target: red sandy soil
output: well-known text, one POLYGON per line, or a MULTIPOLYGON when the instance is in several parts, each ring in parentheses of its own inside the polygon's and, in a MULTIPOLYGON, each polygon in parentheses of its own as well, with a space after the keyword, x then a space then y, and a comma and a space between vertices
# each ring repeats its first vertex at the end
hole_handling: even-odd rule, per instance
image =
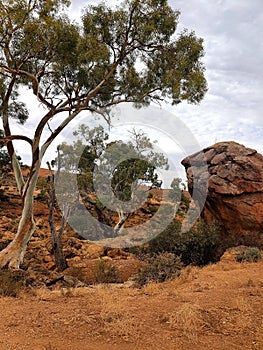
MULTIPOLYGON (((153 283, 140 289, 123 284, 97 285, 75 288, 58 285, 52 291, 46 287, 30 287, 16 298, 0 297, 0 350, 155 350, 203 350, 208 348, 215 350, 263 350, 263 261, 256 263, 236 263, 233 253, 226 253, 219 263, 202 268, 186 267, 178 279, 160 284, 153 283)), ((34 263, 35 259, 47 269, 54 265, 49 251, 47 234, 48 230, 47 217, 48 211, 44 202, 38 201, 35 207, 35 214, 38 225, 36 233, 30 245, 26 258, 29 267, 34 263)), ((9 201, 1 203, 1 211, 0 232, 12 237, 21 209, 20 199, 11 186, 8 187, 9 201)), ((130 259, 113 259, 114 263, 126 266, 135 262, 130 259)), ((84 268, 89 275, 90 264, 86 264, 84 268)), ((74 236, 69 242, 79 244, 74 236)))
POLYGON ((1 320, 0 327, 0 349, 69 350, 135 350, 161 349, 166 350, 203 350, 207 348, 215 350, 263 350, 263 306, 262 302, 263 290, 263 262, 240 264, 224 258, 220 263, 203 268, 188 267, 179 279, 159 284, 151 284, 141 289, 127 288, 123 285, 101 285, 71 289, 63 289, 52 291, 42 288, 23 293, 19 298, 0 297, 1 320))

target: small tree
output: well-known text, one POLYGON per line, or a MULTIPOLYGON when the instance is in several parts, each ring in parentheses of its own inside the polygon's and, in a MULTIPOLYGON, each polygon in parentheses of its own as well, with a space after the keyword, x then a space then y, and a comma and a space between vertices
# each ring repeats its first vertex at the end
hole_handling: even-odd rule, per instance
MULTIPOLYGON (((67 203, 67 208, 63 211, 62 216, 61 226, 58 233, 55 227, 54 220, 54 211, 56 206, 55 187, 56 181, 56 177, 53 172, 49 161, 47 164, 49 169, 49 173, 50 173, 48 181, 49 185, 48 197, 49 217, 49 224, 51 232, 51 237, 52 249, 55 259, 55 263, 58 270, 61 271, 65 270, 68 266, 66 259, 63 252, 62 238, 67 221, 67 219, 70 210, 69 203, 67 203)), ((60 163, 59 165, 59 171, 60 169, 60 163)))
MULTIPOLYGON (((179 214, 182 214, 184 209, 188 210, 190 203, 190 199, 185 196, 184 192, 186 189, 186 187, 181 178, 174 178, 172 181, 171 186, 171 190, 169 193, 169 197, 174 201, 179 202, 179 214)), ((175 215, 177 211, 177 205, 175 209, 175 215)))
POLYGON ((37 0, 1 0, 0 7, 0 109, 5 136, 0 139, 6 142, 17 184, 23 205, 22 215, 15 238, 10 245, 0 252, 0 268, 7 265, 11 268, 18 268, 23 259, 28 242, 35 229, 33 214, 33 196, 42 160, 49 146, 60 133, 80 112, 87 111, 98 114, 108 120, 110 107, 125 102, 133 102, 137 107, 149 105, 153 101, 168 99, 175 105, 186 99, 189 103, 197 103, 201 101, 206 91, 206 82, 201 59, 204 53, 202 39, 197 38, 193 32, 183 31, 179 36, 174 36, 178 22, 179 12, 172 9, 165 0, 128 0, 119 7, 112 9, 103 4, 88 7, 84 12, 82 25, 78 26, 70 21, 63 12, 63 7, 70 4, 69 0, 51 0, 47 1, 37 0), (21 122, 27 119, 28 113, 25 103, 19 99, 19 88, 27 88, 29 93, 45 108, 43 116, 35 115, 34 135, 13 135, 10 118, 14 118, 21 122), (13 140, 22 140, 30 144, 32 160, 29 176, 24 180, 13 144, 13 140), (143 69, 138 70, 138 61, 143 65, 143 69), (62 122, 57 121, 59 114, 63 116, 62 122), (51 131, 46 139, 44 131, 51 131), (52 129, 52 121, 56 121, 52 129))
MULTIPOLYGON (((160 188, 162 183, 156 170, 159 168, 168 168, 168 161, 162 153, 155 151, 153 143, 147 135, 142 130, 136 131, 134 128, 130 133, 132 139, 125 143, 121 141, 111 143, 109 149, 107 147, 100 167, 104 173, 104 179, 111 178, 111 187, 113 196, 121 201, 116 207, 119 218, 118 222, 115 227, 115 234, 117 235, 135 208, 136 204, 140 204, 141 199, 145 198, 144 193, 149 191, 152 188, 160 188), (131 201, 131 207, 125 210, 123 203, 131 201)), ((102 183, 106 182, 101 180, 102 183)))
MULTIPOLYGON (((58 168, 58 159, 60 164, 60 169, 69 176, 73 176, 77 175, 78 181, 78 188, 81 199, 91 210, 93 215, 101 222, 110 226, 112 225, 112 221, 107 209, 94 195, 93 174, 95 167, 106 148, 106 143, 109 137, 102 126, 98 126, 90 129, 87 125, 82 124, 72 134, 77 138, 72 144, 64 143, 59 146, 60 152, 60 158, 55 158, 55 162, 58 168)), ((62 192, 67 195, 67 187, 61 191, 62 192)), ((87 221, 83 220, 83 229, 85 226, 87 221)), ((81 218, 77 217, 77 222, 80 223, 81 218)))
MULTIPOLYGON (((141 130, 137 131, 134 128, 130 133, 130 138, 128 142, 118 141, 108 142, 108 135, 101 126, 90 129, 87 125, 81 125, 73 134, 78 137, 71 145, 64 143, 60 146, 61 154, 60 163, 62 167, 63 171, 67 171, 70 177, 72 172, 78 176, 78 180, 79 190, 83 201, 87 203, 95 213, 99 221, 107 225, 111 226, 114 222, 108 218, 113 215, 113 211, 108 209, 94 194, 95 190, 93 181, 93 177, 96 167, 100 167, 101 184, 105 186, 106 179, 110 179, 110 194, 106 200, 110 206, 112 202, 112 196, 125 203, 134 197, 140 186, 147 185, 142 191, 149 191, 152 187, 161 187, 161 182, 156 171, 157 168, 163 168, 168 166, 167 160, 162 153, 154 151, 153 143, 145 133, 141 130)), ((115 227, 115 234, 117 235, 132 212, 125 212, 121 205, 113 208, 117 211, 119 219, 115 227)), ((109 192, 109 188, 102 194, 106 197, 109 192)))

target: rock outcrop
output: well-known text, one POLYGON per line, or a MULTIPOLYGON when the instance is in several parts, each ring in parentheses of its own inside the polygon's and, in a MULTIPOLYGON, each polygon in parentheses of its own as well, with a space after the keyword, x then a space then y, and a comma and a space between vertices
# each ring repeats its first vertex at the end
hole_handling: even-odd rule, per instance
POLYGON ((222 225, 225 231, 231 234, 239 234, 241 235, 254 233, 263 235, 263 156, 256 151, 235 142, 220 142, 184 159, 182 162, 186 170, 190 195, 195 191, 194 187, 199 187, 199 192, 205 194, 206 191, 206 199, 202 214, 206 222, 210 223, 215 220, 222 225), (203 156, 208 165, 198 167, 199 161, 203 156), (193 177, 193 169, 195 174, 193 177))

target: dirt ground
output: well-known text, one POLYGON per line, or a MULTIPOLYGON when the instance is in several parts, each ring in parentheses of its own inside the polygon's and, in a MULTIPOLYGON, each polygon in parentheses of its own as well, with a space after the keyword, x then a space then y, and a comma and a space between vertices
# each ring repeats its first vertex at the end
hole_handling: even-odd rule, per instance
MULTIPOLYGON (((202 268, 186 267, 178 279, 160 284, 152 283, 140 289, 126 286, 128 284, 94 285, 77 288, 57 286, 55 290, 50 290, 46 287, 32 287, 16 298, 0 297, 0 350, 153 350, 203 350, 207 348, 215 350, 263 350, 263 260, 257 263, 236 263, 232 255, 226 253, 219 263, 202 268)), ((26 255, 27 268, 40 266, 51 273, 54 264, 48 248, 49 234, 47 219, 48 210, 44 202, 38 201, 35 206, 35 216, 37 223, 37 229, 26 255)), ((21 210, 21 201, 12 186, 5 189, 10 201, 1 202, 0 232, 8 239, 12 239, 16 228, 21 210)), ((84 254, 71 258, 75 265, 84 264, 84 274, 90 274, 90 263, 84 263, 83 257, 87 255, 85 243, 73 238, 67 239, 68 249, 71 254, 75 251, 80 254, 80 249, 84 254)), ((134 260, 116 259, 111 262, 125 265, 130 270, 136 268, 134 260)))
POLYGON ((224 258, 221 262, 203 268, 189 267, 185 269, 179 279, 159 284, 150 284, 142 289, 128 288, 124 285, 100 285, 71 289, 62 288, 52 291, 41 288, 24 293, 18 298, 0 297, 1 320, 0 327, 0 349, 68 350, 146 350, 150 349, 177 350, 203 350, 207 348, 215 350, 263 350, 263 262, 240 264, 224 258))

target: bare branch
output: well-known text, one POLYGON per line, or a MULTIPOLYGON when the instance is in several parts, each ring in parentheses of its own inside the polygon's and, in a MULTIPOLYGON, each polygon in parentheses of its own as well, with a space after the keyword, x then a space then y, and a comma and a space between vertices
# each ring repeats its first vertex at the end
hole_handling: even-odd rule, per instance
POLYGON ((20 140, 28 142, 32 147, 32 139, 28 138, 27 136, 21 135, 9 135, 11 136, 6 136, 0 137, 0 144, 6 144, 11 141, 16 140, 20 140))
POLYGON ((47 101, 39 91, 39 79, 43 73, 42 71, 38 72, 37 76, 34 75, 26 71, 19 69, 16 70, 8 67, 4 65, 0 65, 0 68, 5 71, 5 72, 10 73, 15 76, 24 76, 31 80, 32 84, 32 87, 34 95, 40 100, 40 102, 47 106, 49 108, 54 108, 54 107, 51 103, 47 101))

